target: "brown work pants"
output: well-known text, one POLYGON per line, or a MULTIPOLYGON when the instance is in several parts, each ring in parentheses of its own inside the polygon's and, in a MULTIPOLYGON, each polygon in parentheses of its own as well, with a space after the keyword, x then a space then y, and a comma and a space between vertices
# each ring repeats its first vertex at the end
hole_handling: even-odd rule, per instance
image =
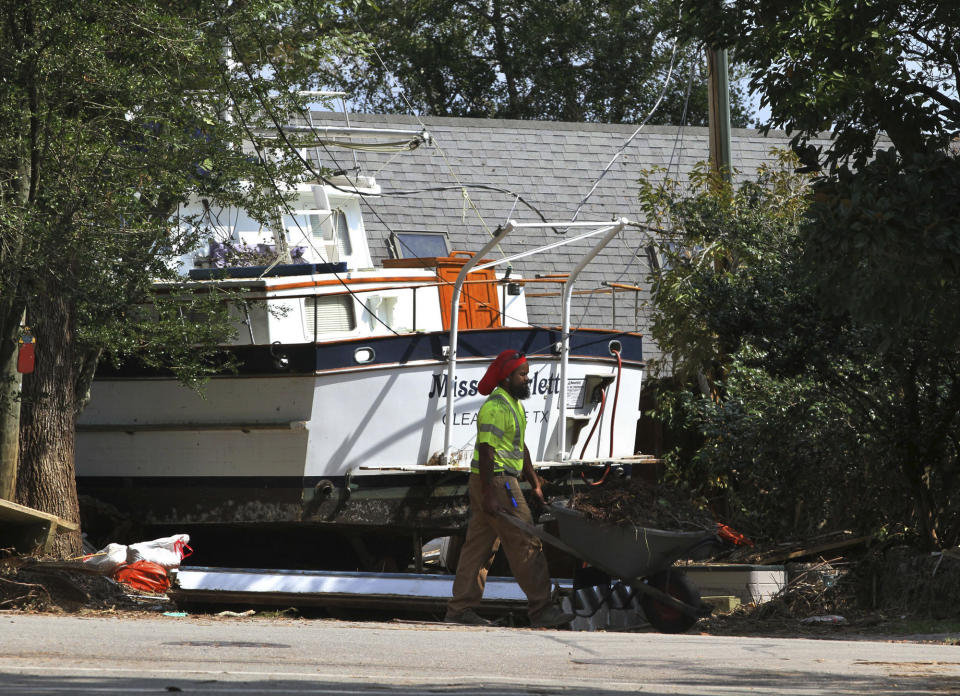
MULTIPOLYGON (((457 614, 480 605, 489 569, 502 542, 513 575, 528 598, 528 613, 532 617, 551 604, 552 588, 547 564, 540 539, 525 532, 498 516, 490 515, 483 510, 481 478, 477 473, 469 476, 469 493, 471 512, 466 538, 458 561, 452 599, 448 603, 448 613, 457 614)), ((507 476, 494 476, 493 483, 497 499, 506 512, 532 524, 532 517, 516 478, 507 476), (515 508, 504 483, 509 483, 516 504, 515 508)))

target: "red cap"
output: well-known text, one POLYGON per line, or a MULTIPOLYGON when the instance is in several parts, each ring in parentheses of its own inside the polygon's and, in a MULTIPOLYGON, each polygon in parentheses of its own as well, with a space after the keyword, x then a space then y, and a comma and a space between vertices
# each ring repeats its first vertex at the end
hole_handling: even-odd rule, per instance
POLYGON ((502 380, 510 376, 514 371, 527 362, 525 354, 515 350, 505 350, 497 356, 488 368, 484 376, 479 383, 478 390, 482 395, 489 395, 502 380))

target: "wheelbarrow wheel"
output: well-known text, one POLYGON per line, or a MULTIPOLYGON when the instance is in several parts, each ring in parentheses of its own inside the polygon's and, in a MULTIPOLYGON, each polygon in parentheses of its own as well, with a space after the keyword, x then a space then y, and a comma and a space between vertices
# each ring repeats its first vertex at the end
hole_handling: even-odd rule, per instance
MULTIPOLYGON (((663 633, 682 633, 688 631, 696 622, 698 618, 670 605, 649 594, 644 594, 639 601, 647 619, 654 628, 663 633)), ((647 578, 647 584, 694 608, 699 608, 701 604, 700 594, 683 572, 668 569, 647 578)))

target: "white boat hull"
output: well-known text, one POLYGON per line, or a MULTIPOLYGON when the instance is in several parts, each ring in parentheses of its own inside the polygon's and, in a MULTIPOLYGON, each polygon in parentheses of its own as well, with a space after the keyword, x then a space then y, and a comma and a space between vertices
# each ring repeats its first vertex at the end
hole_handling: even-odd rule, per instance
MULTIPOLYGON (((146 376, 105 376, 94 381, 91 403, 78 420, 76 467, 80 490, 136 508, 143 521, 151 524, 285 522, 458 526, 466 520, 463 491, 476 437, 476 415, 485 398, 475 390, 492 356, 466 356, 457 363, 451 436, 454 457, 442 459, 446 413, 446 362, 439 358, 354 365, 343 364, 293 373, 224 375, 210 380, 201 395, 168 378, 146 376)), ((603 460, 633 456, 643 370, 638 339, 634 357, 618 368, 615 357, 604 354, 606 335, 586 354, 569 357, 567 395, 567 450, 577 460, 603 460), (607 384, 607 404, 601 413, 596 386, 607 384)), ((551 471, 567 475, 572 464, 559 456, 560 360, 547 351, 529 356, 532 394, 524 403, 528 418, 526 444, 548 478, 551 471)), ((490 331, 480 337, 511 340, 523 332, 490 331)), ((369 343, 384 356, 387 344, 369 343)))

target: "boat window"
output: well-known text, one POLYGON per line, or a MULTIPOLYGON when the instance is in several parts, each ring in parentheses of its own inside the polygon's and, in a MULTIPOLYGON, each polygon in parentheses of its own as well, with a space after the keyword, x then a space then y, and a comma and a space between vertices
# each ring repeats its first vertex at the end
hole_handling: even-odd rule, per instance
POLYGON ((308 228, 314 238, 321 239, 323 238, 323 228, 322 224, 327 215, 313 214, 307 215, 308 228))
POLYGON ((391 234, 390 241, 390 247, 393 258, 422 258, 445 257, 450 256, 446 237, 443 233, 421 232, 396 232, 391 234))
POLYGON ((324 227, 323 223, 330 217, 329 213, 325 213, 309 210, 295 210, 283 216, 283 224, 289 238, 291 235, 298 237, 310 235, 317 239, 322 239, 324 236, 324 227))
POLYGON ((338 210, 333 212, 334 230, 334 237, 340 260, 353 254, 349 233, 349 229, 345 212, 341 210, 338 210))
POLYGON ((308 337, 321 334, 337 332, 348 332, 356 329, 356 318, 354 312, 353 299, 348 295, 337 295, 333 296, 323 296, 305 299, 304 309, 305 331, 308 337))

